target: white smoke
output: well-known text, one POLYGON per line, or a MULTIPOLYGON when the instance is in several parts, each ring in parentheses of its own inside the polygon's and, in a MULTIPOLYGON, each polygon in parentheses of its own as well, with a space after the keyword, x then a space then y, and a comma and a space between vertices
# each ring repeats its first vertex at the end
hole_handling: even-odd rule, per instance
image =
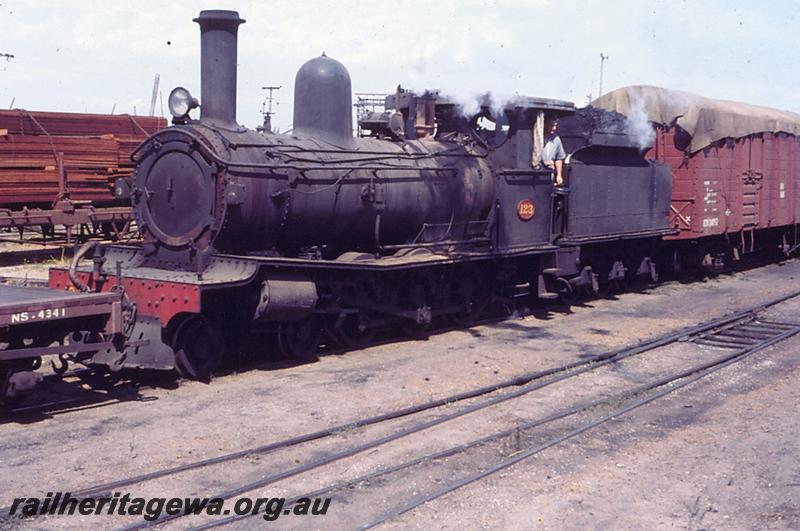
POLYGON ((461 114, 466 117, 471 117, 480 112, 480 96, 476 94, 470 94, 449 91, 441 93, 443 97, 456 103, 461 114))
POLYGON ((640 149, 646 149, 653 146, 655 138, 655 134, 653 126, 649 119, 645 109, 645 102, 643 98, 637 97, 633 101, 626 119, 626 131, 629 137, 634 140, 640 149))
POLYGON ((454 102, 459 108, 461 115, 467 118, 471 118, 480 112, 483 107, 488 107, 493 116, 498 116, 502 114, 506 106, 518 98, 519 94, 505 94, 494 92, 479 93, 448 89, 450 90, 440 90, 440 94, 445 98, 454 102))

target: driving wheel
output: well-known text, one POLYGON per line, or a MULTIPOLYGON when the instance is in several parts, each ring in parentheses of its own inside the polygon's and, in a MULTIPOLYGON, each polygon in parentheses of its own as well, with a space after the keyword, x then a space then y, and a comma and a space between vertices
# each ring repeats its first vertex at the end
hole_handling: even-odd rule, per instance
POLYGON ((202 316, 196 315, 188 318, 178 325, 173 337, 172 346, 175 353, 175 368, 180 375, 186 378, 204 381, 208 381, 221 362, 225 346, 222 334, 209 320, 202 316))
POLYGON ((316 320, 310 318, 301 321, 280 323, 278 329, 278 339, 279 347, 283 355, 287 357, 302 361, 315 361, 318 357, 317 352, 319 345, 321 333, 320 327, 316 320))

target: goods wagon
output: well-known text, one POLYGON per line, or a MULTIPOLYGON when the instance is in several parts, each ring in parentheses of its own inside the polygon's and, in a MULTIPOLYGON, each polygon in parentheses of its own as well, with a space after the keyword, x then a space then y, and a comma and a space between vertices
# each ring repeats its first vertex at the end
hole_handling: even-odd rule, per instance
POLYGON ((717 100, 683 92, 648 86, 633 86, 611 91, 592 103, 594 107, 626 114, 631 125, 631 133, 641 135, 642 145, 653 144, 646 156, 671 166, 673 181, 669 224, 678 232, 666 238, 701 245, 695 248, 716 256, 728 252, 735 256, 777 243, 787 253, 796 244, 800 202, 800 114, 736 102, 717 100))

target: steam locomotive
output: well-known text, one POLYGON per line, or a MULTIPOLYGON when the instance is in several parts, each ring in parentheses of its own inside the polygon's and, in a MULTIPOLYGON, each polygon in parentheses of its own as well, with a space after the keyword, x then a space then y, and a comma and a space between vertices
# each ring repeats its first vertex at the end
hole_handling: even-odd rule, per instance
POLYGON ((353 138, 350 77, 344 65, 324 55, 304 63, 296 75, 293 133, 286 135, 257 132, 238 125, 235 118, 237 33, 243 21, 235 11, 200 12, 202 96, 199 120, 188 116, 199 103, 183 88, 174 89, 169 99, 174 125, 149 137, 135 152, 136 171, 131 191, 134 213, 144 238, 140 247, 114 246, 78 251, 71 267, 51 270, 49 284, 52 289, 119 293, 116 318, 123 325, 112 346, 101 328, 72 333, 73 361, 106 365, 114 369, 126 366, 172 368, 188 378, 207 378, 242 336, 254 328, 273 333, 283 354, 304 360, 315 357, 322 334, 352 348, 368 342, 379 329, 397 325, 409 334, 419 334, 439 319, 466 326, 493 300, 526 296, 569 299, 582 289, 596 291, 636 274, 655 275, 654 252, 661 237, 675 232, 668 224, 671 179, 669 165, 648 160, 615 120, 591 120, 588 131, 562 135, 569 151, 568 187, 554 187, 551 171, 539 164, 542 124, 548 117, 561 117, 566 127, 577 109, 570 102, 521 96, 498 107, 487 98, 476 115, 466 117, 460 104, 432 91, 421 94, 400 90, 387 98, 387 113, 370 116, 361 124, 372 132, 369 137, 353 138), (79 263, 93 251, 92 266, 79 263))
POLYGON ((188 378, 207 379, 250 331, 268 332, 283 355, 305 360, 315 358, 320 341, 358 348, 386 328, 417 336, 438 321, 466 327, 494 300, 513 305, 518 298, 573 300, 579 292, 598 293, 641 277, 657 280, 659 273, 683 267, 713 265, 766 246, 789 253, 800 248, 800 115, 691 96, 691 113, 676 103, 682 98, 648 86, 619 89, 582 110, 565 101, 522 96, 501 105, 483 97, 475 114, 438 92, 416 93, 399 89, 386 99, 386 112, 364 116, 359 125, 370 134, 357 138, 352 135, 351 83, 346 67, 324 54, 303 64, 295 79, 294 132, 282 135, 245 129, 235 121, 237 29, 244 22, 235 11, 200 12, 202 106, 185 88, 175 88, 168 99, 174 125, 151 135, 132 153, 136 168, 129 195, 144 242, 137 246, 84 244, 68 268, 52 268, 45 291, 0 286, 0 398, 28 386, 44 355, 59 355, 58 372, 72 362, 117 368, 128 367, 173 368, 188 378), (551 171, 540 164, 545 119, 556 117, 566 152, 565 186, 555 186, 551 171), (647 104, 646 128, 656 126, 649 146, 628 131, 628 117, 642 100, 647 104), (199 120, 189 116, 200 105, 199 120))

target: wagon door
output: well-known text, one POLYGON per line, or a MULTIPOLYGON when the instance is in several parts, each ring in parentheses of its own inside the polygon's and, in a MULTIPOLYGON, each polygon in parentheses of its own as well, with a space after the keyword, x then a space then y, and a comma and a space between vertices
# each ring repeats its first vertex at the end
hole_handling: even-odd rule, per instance
POLYGON ((773 225, 778 226, 789 225, 793 223, 793 215, 792 184, 794 169, 793 149, 795 145, 793 136, 782 133, 778 133, 775 140, 776 154, 775 173, 769 184, 769 195, 774 206, 772 219, 773 225))
POLYGON ((752 138, 748 141, 749 147, 749 163, 740 175, 741 219, 741 243, 743 252, 753 252, 755 248, 755 231, 761 223, 761 206, 765 164, 765 147, 763 138, 752 138))

